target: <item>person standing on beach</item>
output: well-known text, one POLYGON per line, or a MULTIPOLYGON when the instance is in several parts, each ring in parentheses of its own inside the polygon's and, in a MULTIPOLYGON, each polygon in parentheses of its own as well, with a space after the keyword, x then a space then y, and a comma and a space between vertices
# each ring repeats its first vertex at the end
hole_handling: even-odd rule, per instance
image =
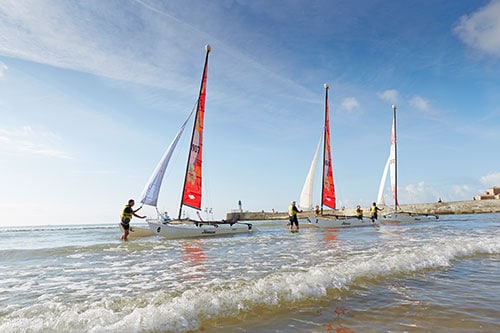
POLYGON ((142 206, 135 210, 134 211, 132 207, 133 207, 135 203, 133 199, 130 199, 123 209, 121 215, 121 226, 123 230, 123 234, 120 238, 124 241, 128 240, 129 231, 130 227, 130 222, 133 216, 143 219, 144 218, 146 218, 146 216, 140 216, 135 213, 140 210, 142 206))
POLYGON ((294 224, 295 226, 295 230, 298 231, 299 229, 299 224, 297 216, 297 212, 298 213, 303 211, 301 209, 300 212, 296 206, 296 202, 294 201, 292 201, 288 208, 290 224, 290 230, 293 231, 294 229, 294 224))
POLYGON ((378 211, 384 210, 379 208, 378 208, 375 202, 374 201, 370 210, 371 212, 371 217, 372 223, 375 223, 375 219, 376 221, 378 218, 378 211))

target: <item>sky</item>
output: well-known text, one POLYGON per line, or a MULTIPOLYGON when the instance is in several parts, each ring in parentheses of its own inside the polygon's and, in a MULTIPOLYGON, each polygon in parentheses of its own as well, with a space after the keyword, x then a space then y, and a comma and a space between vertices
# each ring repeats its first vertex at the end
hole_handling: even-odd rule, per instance
MULTIPOLYGON (((203 157, 203 217, 223 218, 241 202, 244 211, 285 211, 290 201, 298 199, 323 129, 325 92, 323 84, 328 82, 332 156, 338 207, 368 206, 375 200, 389 150, 393 103, 397 105, 398 191, 400 204, 468 200, 500 182, 500 1, 344 0, 216 0, 212 1, 110 0, 0 0, 0 226, 21 225, 117 223, 123 207, 130 197, 138 201, 151 173, 197 100, 207 44, 211 45, 208 70, 203 157)), ((191 129, 190 123, 169 165, 160 194, 158 209, 177 217, 191 129)), ((155 209, 145 206, 141 212, 153 217, 155 209)), ((319 205, 319 187, 314 198, 319 205)), ((391 201, 387 185, 386 202, 391 201)))

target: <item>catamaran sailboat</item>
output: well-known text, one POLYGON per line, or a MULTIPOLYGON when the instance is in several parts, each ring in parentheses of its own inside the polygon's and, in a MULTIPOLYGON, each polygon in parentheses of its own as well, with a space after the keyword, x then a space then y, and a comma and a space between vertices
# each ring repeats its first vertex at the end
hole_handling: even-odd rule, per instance
POLYGON ((400 210, 398 201, 397 190, 397 150, 396 127, 396 105, 392 105, 393 111, 393 118, 391 136, 391 140, 390 153, 384 169, 379 188, 377 200, 377 204, 381 205, 385 205, 385 202, 383 194, 387 176, 390 169, 391 190, 394 201, 394 212, 379 216, 379 221, 384 222, 413 222, 425 220, 433 220, 439 217, 436 215, 425 215, 408 212, 404 212, 400 210))
POLYGON ((250 233, 254 231, 252 224, 239 222, 235 220, 229 221, 204 221, 199 214, 202 198, 202 150, 207 77, 208 67, 208 57, 211 50, 210 46, 206 44, 206 53, 204 69, 197 104, 185 176, 178 218, 170 219, 167 214, 161 214, 156 207, 160 188, 168 163, 173 152, 191 115, 189 115, 155 169, 143 192, 141 203, 155 207, 158 214, 158 218, 146 220, 150 228, 155 234, 171 239, 179 238, 227 235, 243 233, 250 233), (184 205, 195 209, 200 220, 194 220, 187 218, 181 218, 184 205))
MULTIPOLYGON (((328 97, 329 85, 324 83, 325 93, 325 112, 323 137, 323 162, 321 207, 320 214, 308 218, 310 225, 322 228, 339 228, 365 226, 372 225, 371 220, 367 218, 342 215, 323 215, 323 205, 336 210, 336 199, 332 164, 330 140, 330 128, 328 104, 328 97)), ((303 209, 312 209, 312 198, 315 168, 319 149, 319 143, 313 159, 313 160, 300 197, 299 206, 303 209)))

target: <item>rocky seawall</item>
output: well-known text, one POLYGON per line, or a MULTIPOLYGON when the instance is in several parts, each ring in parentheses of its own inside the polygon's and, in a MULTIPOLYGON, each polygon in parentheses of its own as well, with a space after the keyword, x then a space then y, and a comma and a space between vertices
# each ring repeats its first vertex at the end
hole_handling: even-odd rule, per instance
MULTIPOLYGON (((500 213, 500 199, 493 199, 491 200, 479 200, 459 201, 417 204, 410 204, 400 205, 398 210, 419 214, 445 215, 452 214, 467 214, 490 213, 500 213)), ((233 212, 227 213, 227 219, 230 220, 236 217, 240 220, 271 220, 288 219, 288 212, 250 212, 246 211, 244 212, 233 212)), ((355 208, 345 208, 336 210, 324 210, 325 214, 355 216, 355 208)), ((380 214, 390 213, 394 211, 394 206, 378 206, 384 210, 380 214)), ((299 214, 299 218, 303 218, 315 214, 312 212, 304 212, 299 214)), ((369 216, 370 212, 370 207, 362 207, 365 216, 369 216)))

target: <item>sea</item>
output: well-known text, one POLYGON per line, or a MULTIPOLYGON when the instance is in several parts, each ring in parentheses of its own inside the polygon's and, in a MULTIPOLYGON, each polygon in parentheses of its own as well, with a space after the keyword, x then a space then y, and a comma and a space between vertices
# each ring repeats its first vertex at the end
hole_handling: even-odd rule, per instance
MULTIPOLYGON (((500 214, 478 214, 474 215, 446 215, 432 221, 338 229, 316 229, 302 223, 299 233, 290 233, 283 221, 254 221, 255 233, 211 238, 167 240, 154 235, 124 242, 119 239, 121 232, 117 224, 26 226, 20 227, 0 227, 0 332, 321 332, 500 332, 500 214)), ((132 225, 140 226, 134 219, 132 225)))

